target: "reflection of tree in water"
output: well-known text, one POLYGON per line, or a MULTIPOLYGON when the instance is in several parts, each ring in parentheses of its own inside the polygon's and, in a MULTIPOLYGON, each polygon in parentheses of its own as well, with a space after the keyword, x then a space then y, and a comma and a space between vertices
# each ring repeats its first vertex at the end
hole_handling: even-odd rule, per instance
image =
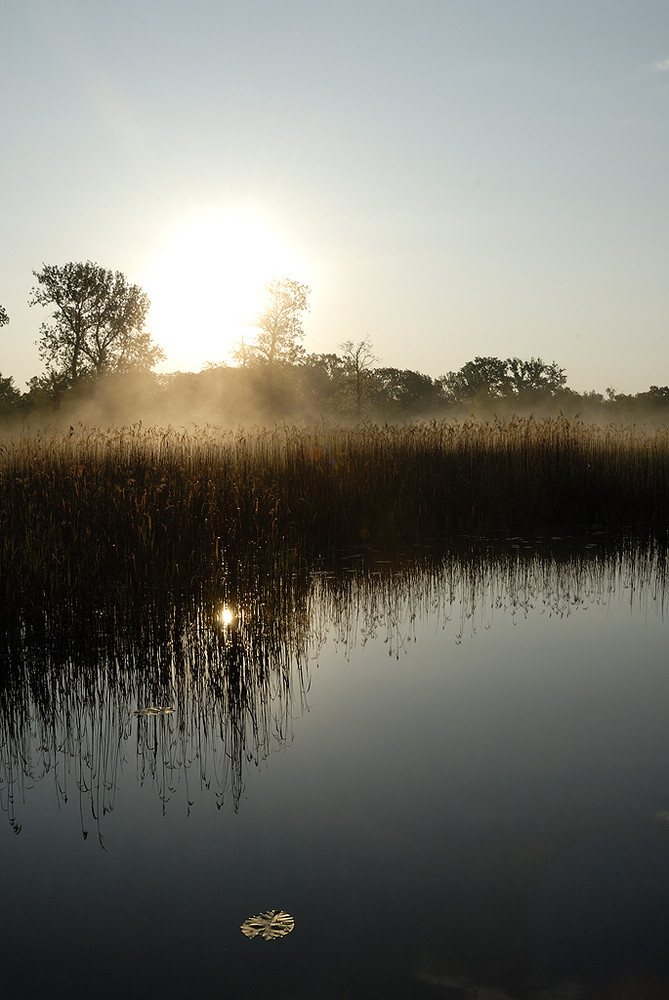
POLYGON ((250 584, 218 587, 216 592, 167 603, 157 590, 152 606, 127 601, 84 608, 67 603, 40 611, 21 608, 5 609, 0 694, 0 797, 13 828, 20 831, 18 813, 31 785, 51 774, 60 800, 78 797, 85 836, 91 817, 100 837, 102 816, 113 808, 121 770, 134 758, 139 783, 151 783, 165 805, 183 784, 190 809, 193 782, 214 792, 219 808, 228 797, 237 808, 247 768, 264 761, 274 748, 285 746, 292 739, 292 719, 304 711, 308 680, 307 664, 328 636, 348 654, 359 644, 383 638, 393 656, 414 640, 413 622, 434 616, 456 643, 479 628, 490 628, 497 613, 525 616, 531 612, 564 616, 595 603, 629 600, 642 607, 666 604, 666 548, 656 542, 601 537, 575 547, 566 539, 543 540, 470 538, 444 552, 430 548, 389 560, 369 551, 342 557, 337 565, 300 578, 257 577, 250 584), (170 706, 171 714, 135 715, 145 706, 170 706))

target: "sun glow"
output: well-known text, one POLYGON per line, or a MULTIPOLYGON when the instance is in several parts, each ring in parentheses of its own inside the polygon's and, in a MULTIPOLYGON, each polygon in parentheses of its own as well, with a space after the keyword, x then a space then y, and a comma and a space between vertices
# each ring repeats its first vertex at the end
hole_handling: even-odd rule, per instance
POLYGON ((228 606, 224 605, 219 612, 218 619, 220 624, 224 626, 229 626, 235 623, 235 614, 228 606))
POLYGON ((247 340, 253 336, 252 323, 261 306, 265 284, 275 278, 286 277, 301 279, 305 268, 296 254, 260 221, 249 216, 210 213, 193 221, 178 231, 156 259, 146 281, 146 290, 151 300, 150 329, 154 341, 161 346, 167 355, 163 370, 199 371, 206 362, 219 363, 228 359, 230 352, 244 336, 247 340))

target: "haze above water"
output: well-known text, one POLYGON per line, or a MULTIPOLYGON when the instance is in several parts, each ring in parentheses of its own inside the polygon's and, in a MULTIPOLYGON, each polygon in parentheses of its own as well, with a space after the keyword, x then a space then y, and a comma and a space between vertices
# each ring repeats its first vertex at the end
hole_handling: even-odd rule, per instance
POLYGON ((623 997, 649 999, 669 996, 665 927, 669 893, 669 673, 666 662, 666 551, 654 543, 597 537, 576 548, 567 541, 466 542, 461 553, 415 553, 391 562, 373 553, 356 553, 300 582, 253 594, 209 593, 183 606, 99 607, 85 618, 67 606, 5 612, 0 719, 4 928, 2 946, 4 988, 12 998, 212 995, 292 998, 443 998, 447 1000, 623 997), (276 907, 295 917, 295 930, 281 941, 247 940, 239 929, 245 918, 276 907), (134 714, 149 704, 174 710, 156 717, 134 714))

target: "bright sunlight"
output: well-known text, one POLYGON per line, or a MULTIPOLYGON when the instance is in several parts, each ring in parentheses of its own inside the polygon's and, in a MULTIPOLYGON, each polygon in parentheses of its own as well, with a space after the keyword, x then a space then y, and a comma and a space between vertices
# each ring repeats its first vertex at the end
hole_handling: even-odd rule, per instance
POLYGON ((210 213, 193 221, 177 232, 154 263, 144 286, 151 300, 150 327, 153 338, 165 351, 167 358, 162 367, 166 370, 199 371, 206 362, 219 363, 228 360, 229 352, 244 338, 253 338, 252 323, 261 306, 265 284, 275 278, 286 277, 299 278, 303 272, 303 265, 295 253, 260 221, 250 216, 210 213))

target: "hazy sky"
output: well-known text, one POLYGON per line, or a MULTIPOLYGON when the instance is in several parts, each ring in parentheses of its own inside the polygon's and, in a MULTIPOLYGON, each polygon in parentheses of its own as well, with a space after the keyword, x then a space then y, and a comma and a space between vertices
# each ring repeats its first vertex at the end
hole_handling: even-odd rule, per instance
POLYGON ((308 351, 336 351, 343 340, 370 337, 382 364, 440 375, 479 355, 541 357, 565 366, 571 388, 636 392, 669 382, 669 0, 337 0, 132 0, 4 0, 0 9, 1 195, 0 298, 12 322, 0 331, 0 371, 19 385, 43 370, 35 344, 44 310, 27 307, 34 271, 47 264, 89 259, 128 276, 152 296, 149 329, 169 353, 167 368, 198 370, 204 360, 223 361, 237 333, 232 318, 254 310, 252 289, 261 275, 297 277, 313 287, 305 346, 308 351))

